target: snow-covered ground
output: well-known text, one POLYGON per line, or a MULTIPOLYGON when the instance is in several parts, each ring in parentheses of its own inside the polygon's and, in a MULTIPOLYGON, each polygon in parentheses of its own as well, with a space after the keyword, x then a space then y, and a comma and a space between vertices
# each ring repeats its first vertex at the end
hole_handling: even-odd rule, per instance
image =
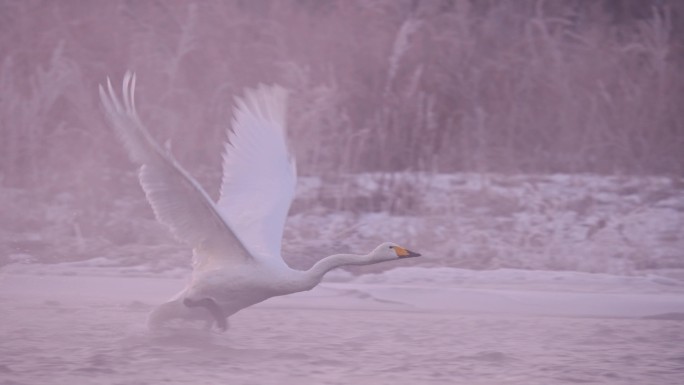
POLYGON ((298 194, 286 227, 284 256, 293 265, 304 269, 323 256, 339 252, 366 250, 385 240, 392 240, 424 254, 423 258, 331 272, 323 284, 310 292, 272 299, 231 317, 231 329, 225 334, 206 332, 192 323, 161 333, 148 333, 144 328, 147 311, 182 288, 189 271, 188 250, 172 241, 150 215, 142 194, 123 197, 106 210, 82 211, 68 192, 48 199, 22 190, 0 189, 5 214, 0 220, 0 307, 0 384, 132 384, 136 383, 327 384, 562 384, 579 382, 605 384, 680 384, 684 373, 684 236, 684 185, 680 179, 579 176, 536 176, 385 174, 366 174, 332 179, 301 178, 298 194))
MULTIPOLYGON (((325 177, 300 177, 297 194, 285 229, 284 256, 295 267, 306 268, 325 255, 346 251, 365 252, 386 239, 420 251, 427 257, 412 262, 427 266, 445 266, 483 270, 501 268, 580 271, 627 275, 655 273, 684 278, 684 182, 683 178, 576 175, 521 175, 392 173, 325 177)), ((50 195, 21 190, 0 188, 4 214, 0 219, 0 265, 20 261, 54 262, 105 257, 114 265, 126 266, 149 265, 156 271, 188 267, 188 250, 172 240, 166 229, 155 221, 134 176, 130 174, 125 194, 104 200, 106 207, 87 206, 68 191, 50 195)), ((380 271, 394 266, 378 265, 361 271, 380 271)))
POLYGON ((423 265, 484 269, 507 268, 580 271, 619 274, 639 274, 653 272, 678 276, 684 267, 684 181, 680 178, 650 177, 612 177, 589 175, 550 175, 432 174, 407 173, 403 174, 365 174, 326 180, 303 177, 286 231, 286 254, 297 255, 313 244, 321 244, 315 251, 321 256, 329 248, 369 249, 381 239, 390 239, 421 251, 427 257, 422 260, 423 265))

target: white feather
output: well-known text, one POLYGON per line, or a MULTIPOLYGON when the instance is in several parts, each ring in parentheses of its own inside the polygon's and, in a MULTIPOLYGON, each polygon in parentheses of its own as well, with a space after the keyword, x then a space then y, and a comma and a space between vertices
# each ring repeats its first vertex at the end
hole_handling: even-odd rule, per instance
POLYGON ((124 76, 123 89, 123 105, 116 95, 108 78, 107 91, 100 85, 99 94, 107 117, 127 149, 132 160, 141 165, 139 174, 140 182, 158 220, 168 226, 174 235, 194 248, 194 252, 198 265, 206 267, 246 261, 252 258, 238 236, 231 228, 208 195, 196 181, 165 151, 154 141, 138 117, 134 104, 135 76, 129 72, 124 76))
POLYGON ((280 253, 283 230, 287 214, 295 193, 296 177, 296 169, 294 159, 289 152, 286 137, 285 111, 286 105, 286 91, 278 86, 261 86, 255 89, 246 91, 244 98, 236 98, 232 128, 229 132, 223 158, 223 174, 220 197, 217 204, 224 216, 240 236, 254 256, 266 263, 283 263, 280 253))

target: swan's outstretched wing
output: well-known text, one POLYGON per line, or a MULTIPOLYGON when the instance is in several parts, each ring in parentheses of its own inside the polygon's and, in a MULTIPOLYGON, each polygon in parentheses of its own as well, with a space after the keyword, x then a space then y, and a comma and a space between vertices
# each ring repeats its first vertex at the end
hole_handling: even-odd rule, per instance
POLYGON ((265 262, 283 263, 280 257, 281 242, 285 220, 295 192, 296 178, 296 169, 294 159, 289 152, 286 135, 286 91, 278 86, 262 86, 246 91, 243 98, 236 98, 232 128, 229 132, 223 159, 223 176, 220 197, 217 204, 224 216, 256 258, 260 258, 265 262))
POLYGON ((100 98, 109 121, 127 149, 132 160, 142 165, 139 174, 140 182, 153 209, 158 220, 168 226, 176 237, 194 247, 196 262, 200 268, 221 264, 244 261, 253 258, 222 216, 209 196, 202 188, 173 158, 169 152, 163 150, 153 139, 142 123, 136 111, 134 102, 135 76, 128 71, 123 80, 123 104, 117 97, 108 78, 106 90, 99 86, 100 98))

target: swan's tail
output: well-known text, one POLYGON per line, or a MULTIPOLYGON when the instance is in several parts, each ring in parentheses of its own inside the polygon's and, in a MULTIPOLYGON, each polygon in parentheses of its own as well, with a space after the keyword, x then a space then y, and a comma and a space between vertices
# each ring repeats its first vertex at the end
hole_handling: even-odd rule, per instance
POLYGON ((176 320, 197 321, 197 320, 205 322, 205 328, 209 329, 214 323, 214 319, 209 312, 202 308, 190 308, 184 305, 181 298, 177 298, 170 301, 163 303, 152 310, 148 317, 147 326, 149 330, 158 330, 162 328, 171 321, 176 320))

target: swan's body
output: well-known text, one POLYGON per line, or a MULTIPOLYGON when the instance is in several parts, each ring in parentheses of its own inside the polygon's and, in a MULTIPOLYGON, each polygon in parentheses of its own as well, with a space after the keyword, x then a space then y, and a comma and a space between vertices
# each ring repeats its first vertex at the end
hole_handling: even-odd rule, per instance
POLYGON ((109 121, 126 147, 132 160, 142 165, 139 176, 141 184, 159 221, 167 225, 176 237, 192 246, 194 256, 193 273, 189 285, 172 299, 154 309, 149 318, 149 326, 155 328, 174 318, 205 319, 209 326, 215 321, 221 330, 226 330, 226 318, 242 309, 272 297, 313 289, 326 272, 338 266, 370 264, 420 255, 392 243, 383 243, 367 255, 339 254, 325 258, 306 271, 292 270, 280 256, 281 239, 286 216, 293 198, 296 181, 296 167, 286 143, 285 114, 286 93, 280 87, 262 87, 246 92, 244 99, 237 99, 233 122, 223 159, 223 175, 220 198, 215 204, 202 188, 174 159, 170 153, 159 146, 144 127, 137 114, 134 101, 135 76, 127 72, 123 82, 123 102, 117 97, 108 79, 107 90, 100 86, 100 97, 109 121))

